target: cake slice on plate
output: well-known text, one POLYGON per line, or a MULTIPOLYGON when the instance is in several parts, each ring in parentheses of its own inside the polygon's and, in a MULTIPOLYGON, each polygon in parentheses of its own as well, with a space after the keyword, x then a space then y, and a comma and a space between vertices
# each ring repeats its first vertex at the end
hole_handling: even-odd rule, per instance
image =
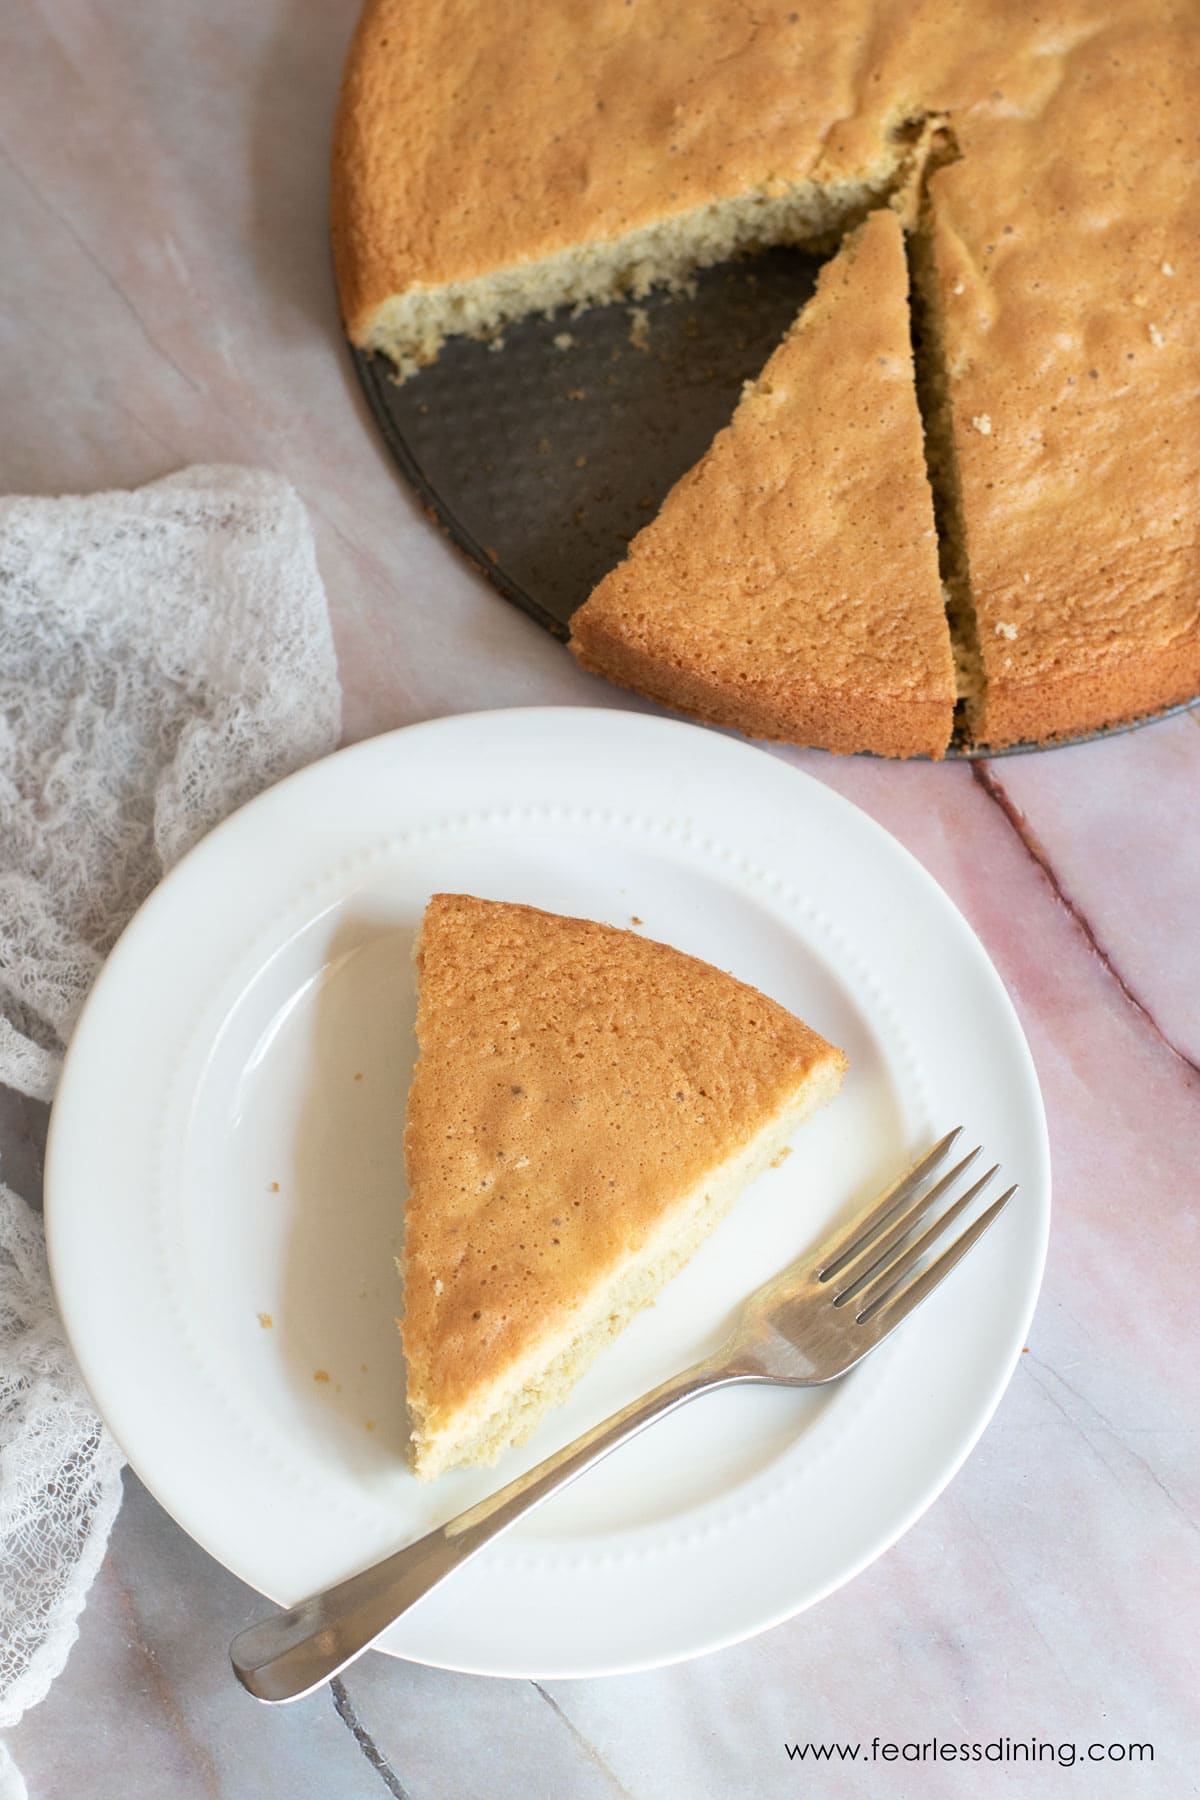
POLYGON ((609 1340, 662 1289, 752 1179, 778 1155, 801 1120, 837 1092, 847 1059, 777 1003, 718 969, 635 933, 517 905, 443 893, 430 900, 419 944, 418 1059, 408 1103, 404 1342, 416 1473, 429 1478, 461 1464, 492 1463, 505 1448, 524 1440, 609 1340))
POLYGON ((815 294, 706 454, 671 490, 657 516, 633 540, 626 560, 602 581, 572 620, 572 648, 583 665, 700 719, 758 736, 848 751, 941 757, 951 737, 956 692, 953 654, 938 566, 938 544, 915 389, 903 229, 894 212, 874 212, 822 271, 815 294))

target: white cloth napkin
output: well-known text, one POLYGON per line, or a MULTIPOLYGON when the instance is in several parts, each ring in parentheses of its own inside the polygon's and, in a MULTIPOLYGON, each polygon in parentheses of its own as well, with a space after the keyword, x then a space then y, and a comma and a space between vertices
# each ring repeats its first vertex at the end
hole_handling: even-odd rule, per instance
MULTIPOLYGON (((128 918, 169 866, 224 815, 267 785, 336 746, 341 701, 330 628, 307 518, 295 491, 275 475, 233 467, 196 467, 143 488, 82 498, 0 500, 0 1082, 42 1100, 52 1096, 71 1029, 95 974, 128 918)), ((40 1220, 23 1200, 0 1184, 0 1730, 44 1696, 77 1636, 77 1617, 102 1557, 120 1497, 121 1454, 96 1416, 68 1351, 51 1299, 40 1220)), ((0 1745, 0 1794, 24 1791, 0 1745)))

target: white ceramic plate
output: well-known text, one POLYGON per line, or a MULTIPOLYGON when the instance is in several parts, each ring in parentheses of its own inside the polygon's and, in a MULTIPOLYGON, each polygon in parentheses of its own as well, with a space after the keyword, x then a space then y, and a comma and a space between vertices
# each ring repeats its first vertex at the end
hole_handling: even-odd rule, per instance
POLYGON ((789 1616, 843 1583, 891 1544, 945 1486, 992 1414, 1023 1343, 1043 1264, 1050 1202, 1045 1124, 1034 1072, 1015 1014, 981 946, 944 894, 900 846, 846 801, 759 751, 706 730, 620 711, 541 709, 444 719, 360 744, 281 784, 218 828, 152 894, 106 964, 72 1044, 52 1120, 47 1209, 52 1273, 71 1342, 98 1405, 141 1478, 196 1541, 266 1596, 290 1604, 424 1532, 718 1342, 739 1299, 947 1128, 962 1121, 1022 1190, 984 1242, 895 1339, 841 1384, 811 1393, 745 1389, 709 1396, 646 1432, 413 1611, 384 1641, 393 1654, 471 1672, 558 1677, 640 1669, 723 1646, 789 1616), (512 899, 641 929, 759 985, 849 1052, 845 1092, 799 1135, 791 1158, 759 1181, 653 1309, 639 1317, 529 1445, 496 1468, 419 1485, 407 1472, 394 1258, 403 1225, 402 1125, 414 1045, 411 943, 428 895, 442 889, 512 899))

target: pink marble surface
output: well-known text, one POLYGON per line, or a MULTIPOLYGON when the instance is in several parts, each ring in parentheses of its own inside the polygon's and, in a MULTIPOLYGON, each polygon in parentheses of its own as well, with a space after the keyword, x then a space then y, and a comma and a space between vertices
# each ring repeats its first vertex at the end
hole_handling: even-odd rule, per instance
MULTIPOLYGON (((750 1644, 659 1675, 540 1687, 456 1677, 368 1658, 337 1693, 281 1713, 253 1707, 225 1676, 224 1643, 255 1610, 255 1598, 190 1544, 134 1481, 66 1674, 9 1738, 36 1800, 69 1796, 506 1796, 953 1795, 1196 1793, 1198 1780, 1197 1168, 1200 1163, 1200 714, 1110 742, 968 770, 778 753, 857 802, 900 838, 945 886, 985 942, 1021 1013, 1045 1091, 1055 1165, 1056 1218, 1046 1285, 1025 1356, 993 1426, 953 1487, 891 1554, 823 1606, 750 1644), (789 1765, 785 1739, 925 1739, 1152 1741, 1154 1767, 862 1767, 789 1765)), ((326 156, 330 115, 354 6, 287 0, 175 4, 33 0, 0 13, 0 360, 2 489, 45 493, 138 483, 189 461, 227 459, 268 464, 292 478, 310 507, 335 623, 351 737, 447 712, 529 703, 629 704, 488 591, 423 519, 383 456, 340 348, 325 237, 326 156)), ((36 1190, 40 1118, 12 1101, 0 1106, 0 1148, 11 1177, 36 1190)))

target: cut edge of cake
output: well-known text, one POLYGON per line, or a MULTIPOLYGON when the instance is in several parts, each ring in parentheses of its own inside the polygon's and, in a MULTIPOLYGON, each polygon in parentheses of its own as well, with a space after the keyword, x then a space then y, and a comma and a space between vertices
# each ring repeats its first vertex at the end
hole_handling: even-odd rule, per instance
POLYGON ((504 325, 538 313, 548 316, 562 308, 584 309, 625 299, 642 299, 655 288, 684 289, 697 270, 727 261, 755 248, 786 244, 818 244, 838 236, 891 193, 902 165, 899 159, 856 181, 803 182, 718 200, 645 225, 609 242, 582 243, 543 259, 436 286, 418 282, 348 316, 349 335, 360 348, 388 356, 402 381, 435 360, 448 337, 489 338, 504 325))
POLYGON ((923 173, 915 221, 906 238, 910 280, 910 304, 913 321, 913 356, 917 404, 922 421, 927 472, 932 498, 944 599, 954 659, 960 727, 972 742, 980 737, 984 717, 986 681, 971 584, 964 502, 959 472, 934 242, 934 228, 928 181, 938 168, 958 158, 958 148, 949 129, 938 131, 923 173))
POLYGON ((563 1402, 586 1369, 637 1313, 650 1305, 727 1214, 744 1191, 777 1159, 800 1124, 837 1094, 847 1065, 844 1053, 829 1044, 826 1055, 808 1071, 768 1124, 668 1208, 648 1241, 595 1288, 565 1327, 544 1335, 469 1404, 440 1419, 420 1411, 410 1399, 414 1473, 424 1481, 463 1465, 493 1465, 502 1453, 527 1441, 549 1410, 563 1402))

